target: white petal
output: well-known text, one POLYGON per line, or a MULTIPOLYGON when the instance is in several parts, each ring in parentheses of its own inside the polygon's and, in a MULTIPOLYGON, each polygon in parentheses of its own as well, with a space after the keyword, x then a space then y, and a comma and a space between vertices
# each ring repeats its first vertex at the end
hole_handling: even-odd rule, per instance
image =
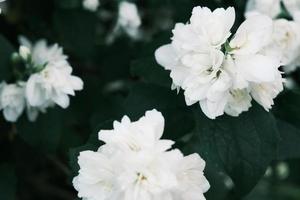
POLYGON ((231 53, 239 55, 255 54, 260 51, 271 42, 272 35, 273 31, 273 24, 272 19, 266 16, 262 15, 256 15, 254 16, 249 18, 241 24, 234 37, 231 41, 230 44, 231 48, 236 48, 231 53))
POLYGON ((59 106, 63 108, 67 108, 68 107, 70 103, 70 99, 69 99, 68 95, 64 94, 54 94, 52 98, 55 103, 59 105, 59 106))
POLYGON ((155 51, 155 58, 158 63, 166 69, 171 69, 175 66, 178 65, 178 59, 176 55, 176 53, 173 48, 172 45, 169 44, 167 45, 162 46, 155 51))
POLYGON ((43 89, 39 84, 39 75, 32 75, 29 79, 26 85, 26 98, 28 102, 31 106, 40 106, 45 103, 46 99, 46 95, 44 90, 43 89))
POLYGON ((248 81, 260 83, 261 82, 271 82, 275 80, 278 73, 278 69, 280 65, 280 61, 277 59, 273 57, 269 57, 261 55, 250 55, 248 56, 240 56, 236 57, 235 62, 238 69, 242 76, 248 81))

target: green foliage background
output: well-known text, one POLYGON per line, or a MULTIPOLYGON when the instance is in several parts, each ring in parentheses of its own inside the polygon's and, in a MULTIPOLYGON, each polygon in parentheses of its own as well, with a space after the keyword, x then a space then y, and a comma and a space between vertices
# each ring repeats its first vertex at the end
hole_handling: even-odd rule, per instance
MULTIPOLYGON (((198 152, 207 162, 206 175, 212 186, 206 196, 208 200, 300 200, 300 94, 297 89, 283 92, 276 100, 274 109, 269 114, 256 104, 249 111, 236 118, 224 116, 212 121, 203 115, 198 105, 186 107, 182 92, 170 91, 171 81, 167 72, 157 65, 154 59, 154 52, 157 47, 170 41, 171 30, 175 22, 185 22, 189 19, 192 8, 198 5, 212 8, 234 6, 237 12, 236 28, 242 21, 246 1, 242 0, 136 0, 143 22, 142 30, 146 33, 146 40, 134 41, 123 35, 117 38, 110 46, 104 41, 112 30, 117 18, 118 0, 101 0, 101 5, 97 14, 83 10, 80 0, 8 0, 7 14, 0 16, 0 80, 13 81, 10 59, 11 54, 18 49, 17 37, 22 34, 33 40, 45 38, 52 43, 58 43, 63 47, 74 69, 74 74, 80 76, 85 82, 84 90, 78 93, 71 101, 71 106, 65 110, 58 108, 50 109, 46 114, 42 114, 35 123, 30 123, 24 115, 16 124, 8 123, 0 116, 0 200, 33 200, 37 199, 50 200, 67 200, 76 199, 76 193, 72 188, 71 180, 78 170, 76 160, 79 151, 97 148, 100 144, 97 140, 97 132, 102 128, 111 128, 113 119, 120 119, 125 113, 133 119, 138 119, 146 110, 155 108, 161 111, 167 120, 164 137, 177 141, 176 146, 186 153, 198 152), (284 161, 289 165, 289 176, 282 178, 278 163, 284 161), (169 19, 170 26, 161 26, 159 22, 169 19), (264 175, 268 167, 273 172, 264 175), (108 18, 101 15, 109 12, 108 18)), ((299 84, 300 74, 298 70, 292 75, 299 84)))

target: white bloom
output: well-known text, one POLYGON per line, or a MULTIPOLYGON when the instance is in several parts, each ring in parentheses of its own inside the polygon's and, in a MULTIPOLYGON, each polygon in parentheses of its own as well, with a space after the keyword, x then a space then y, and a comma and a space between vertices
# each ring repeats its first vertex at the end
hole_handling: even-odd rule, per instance
POLYGON ((198 6, 193 9, 192 14, 190 21, 192 30, 195 34, 195 36, 201 38, 205 42, 209 45, 207 46, 220 48, 223 43, 229 38, 231 34, 230 30, 234 24, 235 18, 235 11, 233 7, 229 7, 228 9, 219 8, 212 11, 206 7, 202 7, 198 6))
POLYGON ((135 4, 130 2, 122 1, 119 5, 119 14, 118 19, 117 26, 119 26, 125 30, 127 34, 133 37, 136 37, 138 33, 138 29, 141 24, 141 20, 139 15, 138 10, 135 4))
POLYGON ((10 122, 16 122, 17 120, 21 115, 25 107, 25 96, 24 87, 20 84, 8 84, 4 82, 2 82, 0 86, 0 109, 3 109, 3 114, 5 119, 10 122))
POLYGON ((83 8, 85 8, 85 9, 93 12, 97 11, 98 8, 100 4, 99 0, 83 0, 83 8))
POLYGON ((154 111, 147 111, 144 117, 135 122, 131 122, 129 118, 126 116, 123 117, 121 122, 114 121, 114 130, 101 130, 99 133, 99 139, 107 144, 123 151, 133 151, 137 152, 144 149, 155 149, 158 151, 164 151, 170 149, 174 142, 169 140, 161 140, 164 128, 164 119, 161 113, 154 111))
POLYGON ((274 31, 272 37, 272 41, 269 46, 265 48, 265 53, 271 55, 281 58, 281 64, 284 65, 284 71, 289 72, 294 71, 300 64, 300 56, 299 52, 300 48, 300 26, 299 22, 300 18, 300 1, 296 0, 281 0, 283 1, 275 0, 250 0, 247 7, 246 12, 246 17, 250 17, 254 15, 261 14, 268 15, 274 19, 274 31), (282 11, 281 8, 281 1, 289 13, 293 17, 293 21, 289 21, 285 19, 276 19, 282 11))
POLYGON ((22 44, 26 46, 31 50, 32 54, 32 60, 35 65, 44 69, 35 73, 30 76, 26 85, 26 98, 30 106, 37 107, 44 107, 54 102, 63 108, 69 107, 69 99, 68 95, 75 95, 75 90, 82 90, 83 86, 83 83, 81 79, 75 76, 71 75, 72 71, 72 68, 67 61, 67 56, 64 55, 61 48, 56 44, 48 47, 45 40, 38 41, 34 46, 28 41, 23 38, 21 41, 22 44))
POLYGON ((272 18, 275 19, 279 16, 282 11, 281 6, 281 1, 287 10, 288 14, 290 14, 294 21, 300 22, 300 1, 298 0, 248 0, 247 6, 246 9, 246 14, 245 12, 246 17, 253 16, 251 15, 255 15, 258 13, 262 14, 267 15, 272 18))
POLYGON ((205 200, 204 193, 208 190, 210 186, 203 173, 205 166, 205 161, 201 159, 199 155, 195 154, 186 157, 177 149, 168 151, 173 143, 173 141, 165 140, 160 139, 162 135, 164 127, 164 119, 160 112, 154 110, 146 112, 144 117, 135 122, 131 122, 127 116, 123 117, 122 122, 114 122, 114 130, 103 130, 99 132, 99 138, 106 143, 96 152, 88 151, 81 152, 78 158, 78 162, 80 166, 79 175, 72 180, 75 188, 78 192, 78 196, 86 200, 191 200, 205 200))
POLYGON ((234 8, 222 9, 217 9, 212 12, 207 8, 195 7, 190 22, 186 24, 177 23, 173 31, 172 43, 163 46, 156 50, 155 55, 156 61, 166 69, 171 71, 170 76, 173 80, 173 84, 172 88, 183 88, 185 97, 186 104, 189 105, 199 102, 202 110, 209 118, 213 119, 226 113, 233 116, 238 116, 241 112, 246 111, 251 106, 250 85, 253 83, 260 84, 262 83, 273 84, 281 74, 279 70, 280 62, 279 58, 273 55, 265 54, 264 49, 270 44, 273 31, 273 23, 271 18, 257 14, 250 17, 241 25, 232 39, 228 41, 231 34, 230 30, 234 22, 235 16, 234 8))
POLYGON ((266 54, 273 54, 273 55, 281 58, 281 64, 284 65, 284 71, 289 72, 294 71, 296 67, 300 65, 300 62, 298 62, 298 58, 300 57, 299 49, 300 51, 300 24, 297 23, 293 21, 288 21, 284 19, 274 20, 274 31, 272 37, 272 41, 269 46, 265 49, 266 54))
POLYGON ((234 76, 235 80, 234 88, 241 89, 248 88, 251 92, 252 97, 268 111, 273 104, 273 99, 283 90, 283 81, 281 73, 278 69, 280 66, 280 58, 271 55, 265 54, 264 49, 270 44, 273 33, 273 24, 271 19, 262 15, 256 15, 248 18, 239 28, 235 36, 230 43, 230 47, 234 49, 231 53, 233 58, 233 62, 238 73, 234 76))
POLYGON ((178 190, 173 193, 178 197, 174 199, 191 200, 196 200, 198 199, 205 200, 205 198, 203 194, 204 193, 210 188, 210 184, 209 183, 204 176, 203 172, 205 167, 205 161, 197 154, 194 154, 184 157, 183 156, 178 164, 177 171, 177 178, 179 185, 177 189, 178 190))
POLYGON ((246 10, 246 15, 247 17, 257 13, 257 12, 263 14, 267 15, 272 18, 276 18, 280 13, 281 12, 280 1, 282 0, 248 0, 246 10))

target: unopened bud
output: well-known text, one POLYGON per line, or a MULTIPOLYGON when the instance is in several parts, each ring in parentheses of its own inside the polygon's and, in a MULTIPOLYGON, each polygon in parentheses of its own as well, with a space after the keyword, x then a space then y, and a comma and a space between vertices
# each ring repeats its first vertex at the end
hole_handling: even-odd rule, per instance
POLYGON ((19 50, 19 54, 23 60, 28 60, 29 57, 31 53, 30 49, 24 46, 20 46, 19 50))

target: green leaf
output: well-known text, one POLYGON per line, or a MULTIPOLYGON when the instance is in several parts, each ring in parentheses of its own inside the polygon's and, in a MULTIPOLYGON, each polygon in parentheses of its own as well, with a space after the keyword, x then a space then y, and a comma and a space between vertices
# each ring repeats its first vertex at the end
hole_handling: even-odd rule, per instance
POLYGON ((296 91, 286 91, 281 94, 276 100, 275 105, 273 109, 273 112, 276 117, 285 121, 298 128, 300 128, 300 123, 299 125, 300 117, 300 93, 296 91))
POLYGON ((192 111, 186 106, 182 95, 177 95, 175 91, 171 91, 171 89, 151 84, 135 84, 131 89, 128 96, 125 101, 123 106, 125 111, 124 115, 128 115, 132 121, 137 120, 144 115, 146 111, 156 109, 162 113, 165 119, 165 128, 163 137, 169 139, 175 140, 180 139, 193 130, 195 123, 192 111), (177 125, 180 124, 180 126, 177 125))
POLYGON ((0 37, 0 81, 4 80, 8 81, 11 77, 12 75, 12 71, 10 63, 11 63, 11 57, 12 55, 15 51, 14 47, 10 44, 10 42, 5 39, 1 34, 0 37))
POLYGON ((292 159, 296 158, 300 158, 300 130, 288 123, 284 121, 278 119, 277 124, 281 136, 281 140, 279 146, 278 155, 278 159, 281 160, 292 159))
POLYGON ((13 166, 6 164, 2 164, 0 167, 0 199, 3 200, 15 200, 16 198, 16 184, 17 180, 13 166))
POLYGON ((138 118, 144 114, 146 110, 156 109, 158 110, 169 109, 173 108, 174 109, 180 107, 186 107, 181 94, 179 99, 176 91, 172 91, 171 89, 151 84, 135 84, 131 89, 127 98, 124 103, 124 107, 127 114, 135 118, 138 118))
POLYGON ((56 4, 60 7, 66 9, 72 9, 80 7, 81 3, 82 5, 82 0, 56 0, 56 4))
POLYGON ((73 10, 63 10, 55 12, 53 22, 54 20, 54 29, 58 35, 59 44, 61 45, 68 51, 80 58, 88 58, 92 55, 95 41, 95 25, 97 19, 93 13, 88 12, 73 10))
POLYGON ((194 131, 194 135, 191 140, 189 145, 190 151, 197 152, 206 160, 208 167, 211 167, 215 169, 215 173, 224 173, 230 176, 235 185, 234 193, 238 196, 242 196, 250 191, 254 187, 265 172, 266 168, 273 159, 276 158, 279 139, 278 131, 276 126, 276 122, 271 114, 266 112, 258 106, 254 106, 251 110, 241 115, 237 118, 233 117, 225 116, 215 120, 210 120, 199 111, 199 107, 195 112, 196 124, 196 128, 194 131))
POLYGON ((170 72, 166 70, 162 67, 157 64, 153 56, 151 57, 135 60, 131 65, 131 73, 133 76, 137 76, 141 78, 144 82, 149 83, 151 83, 170 88, 172 83, 170 78, 169 75, 170 72))
POLYGON ((24 141, 30 145, 40 150, 47 152, 55 152, 59 144, 62 132, 63 122, 63 116, 62 111, 58 108, 54 109, 50 109, 44 114, 40 114, 35 122, 29 122, 25 116, 20 119, 17 124, 17 132, 24 141))

